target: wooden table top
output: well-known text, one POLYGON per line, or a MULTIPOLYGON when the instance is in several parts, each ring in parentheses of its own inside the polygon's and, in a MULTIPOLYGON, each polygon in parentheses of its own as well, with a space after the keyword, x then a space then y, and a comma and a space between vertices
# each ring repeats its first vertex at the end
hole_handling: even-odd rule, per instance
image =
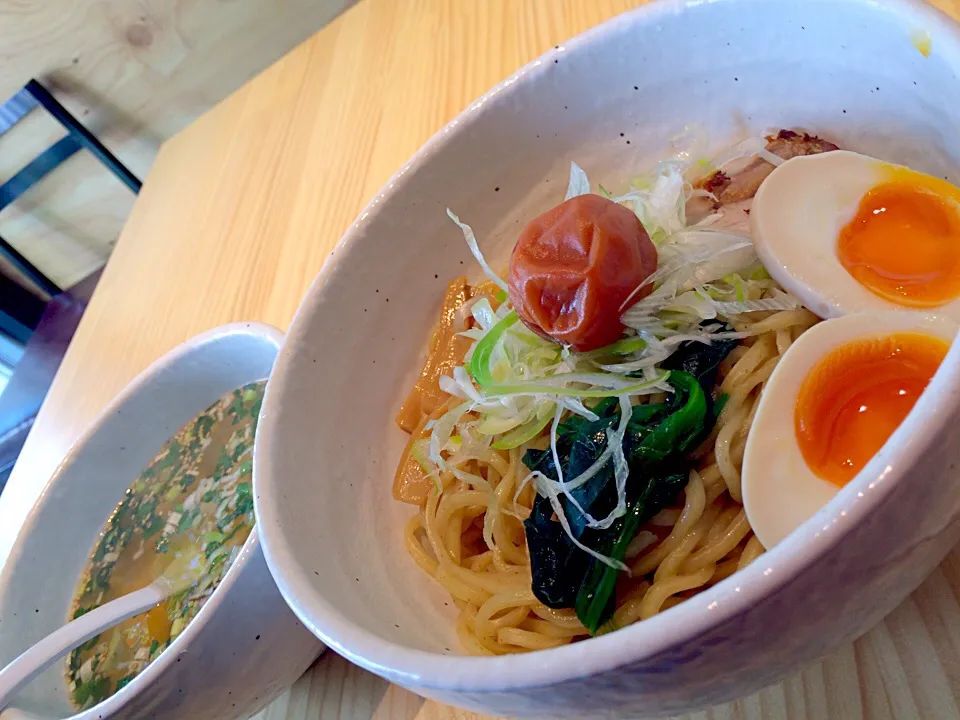
MULTIPOLYGON (((20 523, 67 450, 95 415, 142 369, 173 346, 201 331, 234 320, 260 320, 286 329, 301 298, 330 250, 367 201, 419 146, 478 95, 548 48, 645 0, 365 0, 163 146, 76 335, 0 503, 0 563, 7 557, 20 523)), ((865 637, 794 676, 751 697, 692 716, 699 718, 960 718, 960 552, 955 551, 903 605, 865 637)), ((258 716, 266 720, 476 718, 471 714, 423 700, 327 653, 292 689, 258 716)), ((936 5, 960 18, 960 0, 937 0, 936 5)))

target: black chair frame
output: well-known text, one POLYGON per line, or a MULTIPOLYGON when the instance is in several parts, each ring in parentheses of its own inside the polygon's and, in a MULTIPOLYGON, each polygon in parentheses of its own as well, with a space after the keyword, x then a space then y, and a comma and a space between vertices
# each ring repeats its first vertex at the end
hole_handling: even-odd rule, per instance
MULTIPOLYGON (((26 84, 21 92, 30 100, 24 107, 23 115, 38 105, 42 107, 65 128, 68 134, 56 142, 0 186, 0 211, 15 201, 34 185, 75 153, 82 149, 89 151, 110 171, 135 194, 139 192, 142 182, 55 98, 47 89, 33 78, 26 84)), ((4 239, 0 236, 0 254, 40 289, 51 296, 61 293, 61 288, 4 239)))

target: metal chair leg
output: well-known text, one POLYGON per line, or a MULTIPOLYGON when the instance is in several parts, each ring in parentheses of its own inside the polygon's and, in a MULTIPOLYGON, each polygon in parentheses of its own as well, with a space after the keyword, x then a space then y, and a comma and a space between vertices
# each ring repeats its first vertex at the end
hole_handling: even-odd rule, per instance
POLYGON ((28 92, 84 147, 92 153, 134 193, 138 193, 142 185, 141 181, 125 166, 88 130, 68 111, 35 79, 31 79, 26 85, 24 89, 28 92))
POLYGON ((11 178, 0 186, 0 210, 15 202, 18 198, 75 153, 82 147, 73 135, 69 134, 59 140, 29 163, 11 178))
POLYGON ((52 297, 61 293, 61 288, 44 274, 26 258, 0 236, 0 254, 4 257, 32 282, 46 293, 52 297))
MULTIPOLYGON (((139 193, 142 184, 140 180, 36 80, 32 78, 22 89, 56 119, 69 134, 57 142, 5 183, 0 184, 0 210, 10 204, 32 186, 82 147, 88 150, 109 170, 134 193, 139 193)), ((59 294, 62 289, 0 236, 0 256, 4 257, 34 284, 51 296, 59 294)), ((30 108, 22 101, 6 119, 8 127, 21 118, 30 108)))

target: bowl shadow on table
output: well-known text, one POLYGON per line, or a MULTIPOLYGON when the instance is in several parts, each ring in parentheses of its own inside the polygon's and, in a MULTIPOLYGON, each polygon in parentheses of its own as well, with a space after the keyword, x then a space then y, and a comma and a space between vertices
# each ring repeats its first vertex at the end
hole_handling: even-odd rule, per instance
MULTIPOLYGON (((326 651, 292 687, 289 692, 252 719, 255 720, 398 720, 409 720, 451 716, 447 709, 431 703, 426 703, 425 699, 387 681, 352 664, 332 651, 326 651)), ((476 717, 464 711, 457 711, 455 717, 476 717)))
MULTIPOLYGON (((955 707, 960 693, 960 648, 953 646, 952 633, 937 625, 943 618, 960 616, 960 546, 956 546, 934 572, 908 599, 864 636, 845 645, 791 677, 735 702, 684 716, 682 720, 746 720, 766 708, 769 718, 814 717, 830 720, 854 720, 858 718, 898 718, 906 700, 891 701, 887 687, 910 687, 909 700, 921 717, 924 709, 955 707), (933 671, 928 679, 910 676, 900 658, 922 652, 933 671), (920 624, 926 632, 911 632, 920 624), (917 638, 921 638, 923 647, 914 647, 917 638)), ((296 682, 291 691, 254 718, 258 720, 480 720, 480 715, 425 700, 354 665, 329 650, 296 682)))
MULTIPOLYGON (((775 720, 798 717, 813 717, 824 720, 896 720, 901 717, 942 717, 938 710, 960 709, 960 632, 948 619, 960 616, 960 545, 956 546, 915 592, 862 637, 844 645, 782 681, 733 702, 676 717, 671 720, 746 720, 757 717, 775 720), (923 656, 927 673, 920 677, 910 669, 909 657, 923 656)), ((493 720, 485 716, 427 700, 354 665, 332 651, 325 652, 288 692, 259 714, 253 720, 493 720)), ((610 714, 610 720, 624 720, 645 717, 634 713, 610 714)))

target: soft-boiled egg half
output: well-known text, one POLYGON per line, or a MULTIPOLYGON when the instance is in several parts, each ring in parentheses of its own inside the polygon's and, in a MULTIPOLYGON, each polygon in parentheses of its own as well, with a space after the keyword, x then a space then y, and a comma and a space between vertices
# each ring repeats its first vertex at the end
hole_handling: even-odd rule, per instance
POLYGON ((899 309, 932 311, 960 320, 960 189, 944 180, 852 152, 836 151, 788 160, 776 169, 764 182, 755 196, 749 219, 757 253, 771 276, 821 318, 830 318, 861 311, 899 309))
POLYGON ((801 335, 785 353, 765 386, 747 440, 742 468, 742 488, 745 511, 756 536, 766 548, 774 546, 828 502, 878 454, 889 454, 892 443, 886 442, 905 419, 936 372, 959 328, 956 320, 940 315, 890 311, 853 314, 819 323, 801 335))

